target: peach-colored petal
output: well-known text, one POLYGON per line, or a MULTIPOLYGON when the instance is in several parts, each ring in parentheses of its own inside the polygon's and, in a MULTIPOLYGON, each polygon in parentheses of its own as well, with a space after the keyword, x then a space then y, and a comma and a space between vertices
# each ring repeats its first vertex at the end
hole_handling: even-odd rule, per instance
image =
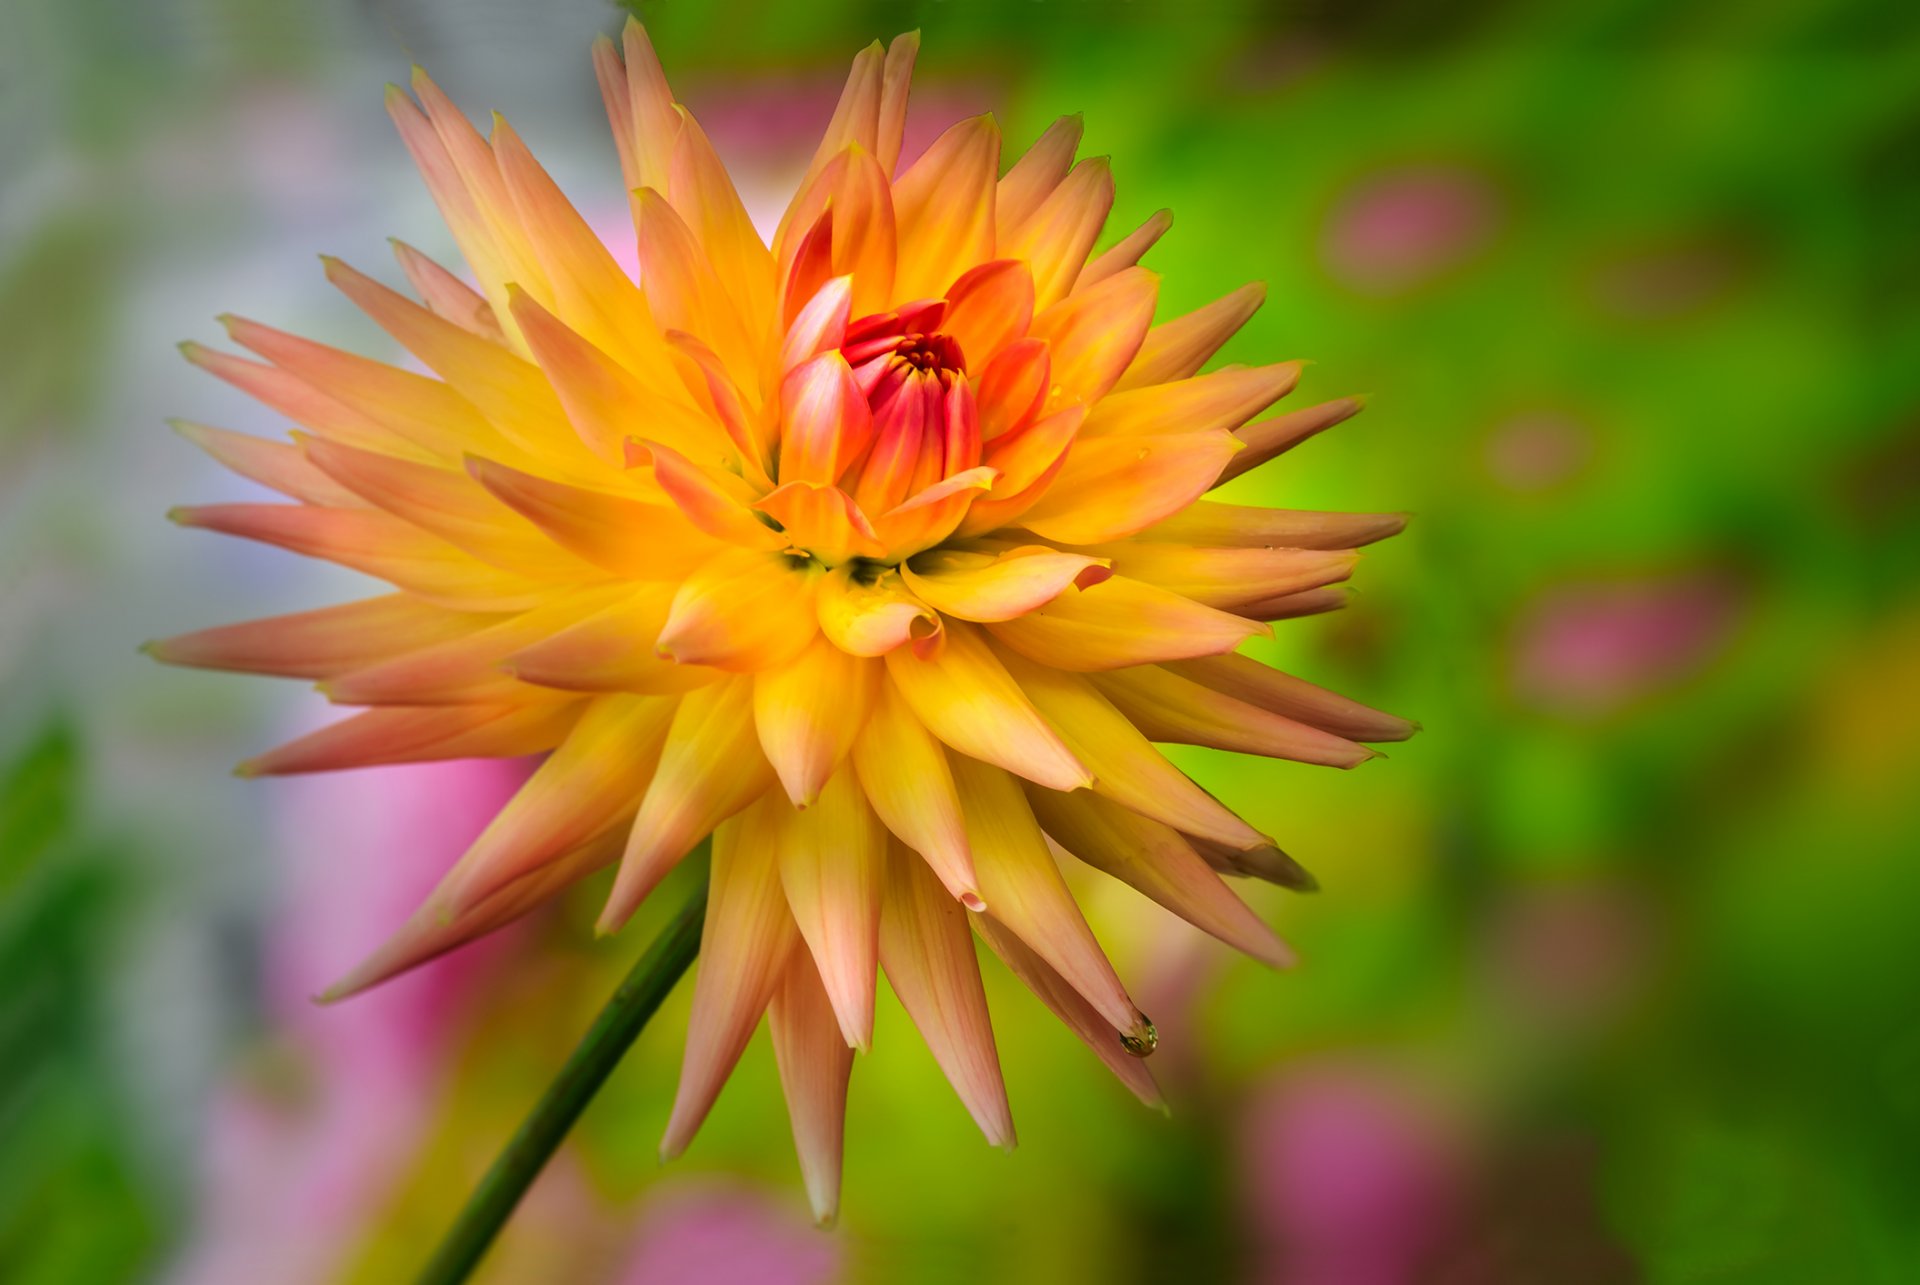
POLYGON ((991 488, 999 474, 989 466, 977 466, 948 476, 873 520, 873 527, 887 561, 899 561, 931 547, 953 534, 977 497, 991 488))
MULTIPOLYGON (((625 99, 631 114, 625 128, 635 171, 626 185, 629 191, 642 187, 664 189, 669 180, 672 154, 681 123, 674 109, 674 100, 659 61, 643 26, 631 16, 624 27, 621 40, 627 81, 625 99)), ((616 134, 623 131, 616 124, 616 134)))
POLYGON ((1247 603, 1239 611, 1250 619, 1270 622, 1303 617, 1342 609, 1351 604, 1353 591, 1349 586, 1336 585, 1266 598, 1247 603))
POLYGON ((777 479, 781 482, 804 481, 831 484, 866 450, 875 432, 871 412, 845 358, 835 349, 808 359, 786 374, 781 387, 781 445, 777 479))
POLYGON ((1264 843, 1268 840, 1180 772, 1087 679, 1007 655, 1003 658, 1027 697, 1094 776, 1093 790, 1103 797, 1184 832, 1209 837, 1241 849, 1264 843))
POLYGON ((637 808, 676 712, 676 698, 652 696, 604 696, 585 702, 585 712, 564 740, 497 815, 456 864, 442 886, 450 908, 470 908, 515 879, 538 868, 628 816, 637 808))
POLYGON ((603 490, 570 485, 520 471, 477 456, 467 458, 467 472, 494 497, 533 524, 553 542, 587 562, 618 575, 641 580, 677 579, 715 548, 688 528, 676 509, 603 490))
POLYGON ((880 909, 889 833, 871 809, 849 766, 834 774, 811 807, 785 813, 779 849, 780 876, 791 913, 813 957, 845 1044, 866 1052, 872 1042, 880 909))
POLYGON ((1258 622, 1204 606, 1170 591, 1116 575, 1085 590, 1068 590, 1025 615, 990 626, 997 640, 1043 664, 1071 671, 1099 671, 1166 660, 1231 652, 1248 638, 1271 632, 1258 622))
POLYGON ((825 175, 831 219, 830 275, 849 277, 853 284, 853 315, 862 316, 884 311, 892 301, 897 263, 897 234, 891 187, 883 163, 864 149, 854 145, 835 160, 825 175))
POLYGON ((674 206, 688 222, 750 335, 763 335, 773 323, 774 278, 772 257, 751 220, 727 172, 700 126, 684 108, 675 104, 681 125, 673 145, 666 191, 674 206))
POLYGON ((1265 922, 1223 883, 1217 873, 1175 830, 1085 791, 1061 793, 1029 786, 1027 796, 1042 830, 1066 852, 1126 883, 1195 926, 1272 967, 1286 967, 1294 962, 1293 954, 1265 922))
POLYGON ((815 599, 819 568, 784 554, 737 548, 716 555, 682 582, 656 644, 661 653, 679 662, 749 673, 788 663, 810 644, 818 629, 815 599))
POLYGON ((809 360, 839 348, 843 341, 851 314, 853 283, 851 277, 839 276, 826 281, 800 308, 785 334, 779 360, 779 371, 782 376, 809 360))
POLYGON ((916 718, 949 747, 1055 789, 1076 789, 1092 784, 1092 775, 1022 692, 973 627, 956 623, 947 629, 947 641, 936 656, 921 658, 904 649, 889 652, 886 659, 892 683, 916 718))
POLYGON ((888 47, 883 66, 881 95, 878 109, 874 150, 883 174, 890 177, 898 164, 913 69, 920 43, 920 34, 917 30, 897 36, 888 47))
POLYGON ((951 764, 982 892, 994 920, 1006 926, 1062 976, 1124 1038, 1147 1041, 1149 1026, 1124 989, 1082 915, 1047 846, 1016 779, 996 767, 965 757, 956 757, 951 764))
POLYGON ((801 219, 812 222, 804 201, 833 160, 854 145, 874 152, 878 145, 880 108, 884 90, 886 56, 877 40, 857 53, 835 110, 797 190, 796 198, 784 214, 775 239, 776 247, 782 247, 801 219))
POLYGON ((952 550, 933 550, 900 567, 906 586, 937 611, 973 622, 996 622, 1018 618, 1043 606, 1073 586, 1087 587, 1107 579, 1106 560, 1078 554, 1060 553, 1044 546, 1027 546, 996 555, 952 550))
POLYGON ((1302 893, 1318 892, 1320 887, 1319 881, 1294 858, 1269 842, 1246 849, 1238 849, 1212 840, 1190 834, 1183 836, 1207 863, 1223 875, 1255 878, 1302 893))
POLYGON ((298 446, 181 420, 169 420, 170 427, 233 472, 296 500, 328 507, 358 507, 367 503, 356 493, 345 488, 311 463, 298 446))
POLYGON ((720 679, 722 672, 700 665, 678 663, 659 657, 655 643, 666 621, 677 585, 655 583, 641 585, 602 609, 578 617, 572 625, 506 658, 505 668, 524 682, 566 691, 670 694, 689 691, 720 679))
POLYGON ((952 896, 975 911, 983 908, 958 799, 945 750, 913 713, 889 682, 883 684, 852 753, 852 761, 866 797, 884 824, 936 874, 952 896))
POLYGON ((1120 391, 1185 379, 1195 374, 1246 322, 1266 299, 1266 286, 1262 283, 1251 283, 1211 303, 1152 328, 1115 390, 1120 391))
POLYGON ((1098 675, 1093 680, 1107 698, 1150 740, 1199 745, 1348 769, 1376 756, 1375 752, 1349 740, 1219 692, 1153 665, 1098 675))
POLYGON ((838 487, 817 482, 796 480, 782 484, 753 506, 776 520, 794 547, 829 565, 837 565, 855 557, 879 558, 886 551, 871 523, 847 494, 838 487))
POLYGON ((1146 251, 1150 249, 1170 227, 1172 222, 1171 211, 1163 209, 1156 212, 1138 228, 1091 261, 1080 273, 1077 284, 1081 288, 1089 287, 1137 264, 1146 251))
POLYGON ((1130 535, 1177 512, 1211 487, 1221 468, 1241 445, 1231 433, 1218 429, 1211 432, 1077 439, 1049 490, 1022 518, 1020 523, 1045 538, 1069 544, 1092 545, 1130 535))
POLYGON ((989 444, 1028 425, 1041 407, 1051 382, 1051 364, 1047 346, 1041 341, 1027 337, 1008 345, 991 358, 980 372, 975 386, 982 442, 989 444))
POLYGON ((1045 198, 1036 210, 999 239, 998 253, 1024 259, 1031 266, 1035 307, 1044 309, 1066 296, 1072 289, 1115 199, 1110 165, 1105 158, 1093 158, 1080 163, 1045 198))
POLYGON ((1246 425, 1237 430, 1236 435, 1247 447, 1228 461, 1216 485, 1223 483, 1269 461, 1303 441, 1357 414, 1365 405, 1364 397, 1346 397, 1246 425))
POLYGON ((940 297, 958 274, 957 267, 982 263, 994 257, 994 194, 1000 150, 1000 132, 991 115, 971 118, 949 128, 892 186, 900 250, 894 295, 904 299, 940 297))
POLYGON ((772 486, 770 463, 777 432, 762 432, 762 425, 774 426, 772 419, 756 410, 716 353, 702 341, 689 333, 669 330, 664 338, 683 379, 704 411, 719 423, 739 454, 743 476, 757 490, 772 486))
POLYGON ((656 442, 629 439, 623 450, 628 469, 650 469, 655 483, 693 527, 726 544, 776 552, 787 547, 791 541, 762 522, 750 508, 755 496, 744 480, 719 468, 700 466, 674 449, 656 442))
POLYGON ((1003 258, 973 267, 958 276, 946 293, 948 305, 939 329, 959 343, 970 369, 981 370, 1007 345, 1026 336, 1035 308, 1035 283, 1028 264, 1017 259, 1003 258))
MULTIPOLYGON (((774 831, 765 818, 751 813, 721 826, 714 832, 710 898, 707 908, 681 1075, 671 1115, 659 1149, 663 1161, 680 1155, 703 1121, 768 1006, 797 943, 797 933, 782 894, 773 845, 769 841, 774 831)), ((769 800, 756 810, 787 807, 782 801, 769 800)))
POLYGON ((760 672, 754 679, 754 716, 760 744, 795 807, 809 807, 830 776, 845 759, 862 728, 883 674, 873 661, 848 654, 821 635, 790 664, 760 672))
POLYGON ((407 279, 426 307, 442 318, 478 337, 503 345, 508 342, 493 309, 484 296, 475 291, 452 272, 409 244, 394 238, 391 243, 397 261, 407 279))
MULTIPOLYGON (((1094 543, 1091 551, 1112 554, 1114 574, 1150 583, 1221 610, 1234 611, 1249 604, 1320 587, 1347 579, 1360 556, 1356 551, 1282 548, 1210 548, 1168 543, 1133 541, 1105 546, 1094 543)), ((1040 532, 1059 539, 1057 530, 1040 532)))
POLYGON ((1157 299, 1158 277, 1135 266, 1081 288, 1035 316, 1032 331, 1051 345, 1055 382, 1078 400, 1091 404, 1111 390, 1136 353, 1149 328, 1157 299))
POLYGON ((982 535, 1014 524, 1043 499, 1067 463, 1067 453, 1078 432, 1085 413, 1084 406, 1074 404, 986 445, 986 466, 1000 470, 1000 476, 985 498, 976 499, 953 534, 960 538, 982 535))
POLYGON ((1297 382, 1302 363, 1290 362, 1255 368, 1231 367, 1200 376, 1113 393, 1090 410, 1083 433, 1090 436, 1146 436, 1234 429, 1291 390, 1297 382))
POLYGON ((647 302, 663 327, 694 335, 720 355, 731 380, 749 385, 757 381, 756 343, 690 227, 664 195, 648 187, 632 194, 640 244, 641 277, 645 284, 647 302))
POLYGON ((1405 529, 1408 515, 1307 511, 1223 504, 1202 499, 1167 519, 1138 533, 1138 540, 1217 547, 1281 547, 1324 550, 1351 549, 1387 538, 1405 529))
POLYGON ((896 848, 889 856, 879 944, 880 957, 891 985, 966 1109, 991 1145, 1012 1149, 1016 1140, 967 915, 922 860, 912 853, 896 848))
POLYGON ((840 566, 821 578, 817 603, 819 628, 836 647, 858 657, 878 657, 910 642, 919 652, 936 650, 944 641, 943 627, 938 614, 907 591, 898 571, 888 570, 876 574, 840 566))
MULTIPOLYGON (((759 748, 753 724, 751 679, 732 677, 682 696, 652 779, 631 830, 614 887, 596 927, 602 934, 618 930, 659 882, 700 839, 761 795, 774 783, 773 772, 759 748)), ((776 799, 776 807, 791 806, 776 799)))
POLYGON ((996 238, 1001 241, 1009 240, 1020 226, 1036 213, 1048 197, 1067 176, 1083 132, 1083 117, 1078 113, 1056 119, 1042 135, 1009 169, 998 185, 996 195, 996 238))
POLYGON ((370 417, 313 387, 310 383, 278 367, 222 353, 191 341, 179 345, 185 359, 313 432, 334 441, 417 460, 432 461, 436 456, 370 417))
POLYGON ((324 608, 207 629, 149 643, 142 650, 168 664, 320 680, 385 659, 466 635, 501 620, 502 616, 446 610, 401 593, 324 608))
POLYGON ((790 950, 782 978, 772 994, 768 1017, 778 1070, 789 1113, 796 1148, 815 1223, 830 1226, 837 1215, 841 1178, 846 1096, 853 1052, 841 1038, 826 993, 811 960, 798 950, 790 950))
POLYGON ((1164 1110, 1165 1102, 1143 1058, 1130 1055, 1111 1026, 1053 968, 1015 934, 986 914, 971 919, 973 928, 1016 977, 1045 1004, 1056 1017, 1079 1037, 1144 1105, 1164 1110))
POLYGON ((391 515, 371 509, 337 509, 306 505, 219 504, 176 508, 168 516, 181 525, 248 538, 359 570, 442 606, 469 611, 518 611, 534 605, 542 595, 540 583, 477 561, 466 552, 391 515))
POLYGON ((245 777, 298 774, 402 763, 478 757, 517 757, 549 750, 564 738, 580 711, 579 703, 419 707, 389 707, 367 710, 250 758, 236 767, 236 774, 245 777))
POLYGON ((1392 742, 1406 740, 1418 730, 1418 724, 1373 709, 1321 687, 1237 654, 1170 662, 1168 671, 1227 695, 1346 738, 1363 742, 1392 742))

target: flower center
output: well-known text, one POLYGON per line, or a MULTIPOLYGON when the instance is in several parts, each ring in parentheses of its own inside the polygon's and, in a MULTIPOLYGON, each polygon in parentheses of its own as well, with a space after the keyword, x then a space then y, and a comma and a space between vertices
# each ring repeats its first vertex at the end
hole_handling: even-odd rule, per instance
POLYGON ((849 325, 841 350, 872 413, 872 444, 850 472, 851 492, 864 513, 882 515, 935 483, 981 463, 981 444, 973 390, 966 376, 965 355, 955 338, 936 329, 946 306, 939 300, 862 318, 849 325))

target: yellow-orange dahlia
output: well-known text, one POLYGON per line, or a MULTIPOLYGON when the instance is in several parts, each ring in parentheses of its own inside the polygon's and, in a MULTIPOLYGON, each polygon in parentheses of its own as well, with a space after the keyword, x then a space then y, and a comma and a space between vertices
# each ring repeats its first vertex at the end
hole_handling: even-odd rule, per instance
POLYGON ((703 836, 713 835, 711 891, 684 1068, 662 1151, 684 1148, 764 1013, 769 1016, 807 1186, 821 1217, 835 1208, 847 1072, 871 1037, 877 966, 887 975, 966 1107, 993 1143, 1014 1139, 971 937, 976 933, 1144 1100, 1158 1101, 1142 1056, 1156 1040, 1083 920, 1056 862, 1063 852, 1125 881, 1206 931, 1274 965, 1289 953, 1218 872, 1308 883, 1291 859, 1166 760, 1152 742, 1180 742, 1346 767, 1413 727, 1234 653, 1267 622, 1335 607, 1358 546, 1398 531, 1401 518, 1248 508, 1201 499, 1208 490, 1354 412, 1351 398, 1248 424, 1295 384, 1298 363, 1196 373, 1261 302, 1257 286, 1155 326, 1156 277, 1136 262, 1169 225, 1165 213, 1093 256, 1114 192, 1106 160, 1074 161, 1078 122, 1060 120, 1004 176, 992 117, 957 123, 895 176, 917 35, 862 51, 806 177, 767 244, 695 119, 674 100, 642 28, 594 50, 637 231, 641 280, 631 280, 503 120, 484 138, 423 74, 388 105, 480 288, 402 245, 398 257, 420 303, 329 259, 331 280, 434 373, 416 374, 236 318, 226 328, 258 361, 187 345, 188 357, 297 422, 291 444, 183 425, 217 460, 295 501, 176 509, 181 523, 264 541, 370 573, 396 590, 378 598, 177 637, 151 647, 174 663, 306 678, 358 714, 241 765, 248 776, 475 756, 548 757, 393 940, 329 993, 359 990, 506 923, 594 870, 619 863, 600 928, 613 931, 703 836))

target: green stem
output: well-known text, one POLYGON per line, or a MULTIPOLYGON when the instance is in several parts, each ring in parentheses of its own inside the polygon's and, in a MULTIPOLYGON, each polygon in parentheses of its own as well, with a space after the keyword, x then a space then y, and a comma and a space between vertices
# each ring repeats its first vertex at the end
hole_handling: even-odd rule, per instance
POLYGON ((543 1096, 483 1177, 417 1280, 417 1285, 458 1285, 468 1278, 561 1141, 698 953, 707 898, 707 880, 701 878, 692 894, 622 981, 543 1096))

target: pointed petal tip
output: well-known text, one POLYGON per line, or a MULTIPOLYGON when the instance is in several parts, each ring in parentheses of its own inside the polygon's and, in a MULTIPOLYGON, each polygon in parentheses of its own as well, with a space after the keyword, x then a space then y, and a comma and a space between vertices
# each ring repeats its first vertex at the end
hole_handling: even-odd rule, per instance
POLYGON ((245 780, 255 779, 266 774, 265 768, 258 759, 247 759, 235 765, 231 773, 234 777, 245 780))

